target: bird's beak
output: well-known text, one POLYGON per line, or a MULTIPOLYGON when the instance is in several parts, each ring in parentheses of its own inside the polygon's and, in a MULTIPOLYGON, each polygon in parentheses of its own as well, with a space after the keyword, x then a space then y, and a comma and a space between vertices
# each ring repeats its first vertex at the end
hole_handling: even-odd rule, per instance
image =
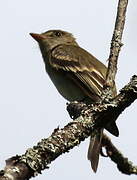
POLYGON ((38 42, 45 39, 47 38, 43 35, 42 34, 30 33, 31 36, 38 42))

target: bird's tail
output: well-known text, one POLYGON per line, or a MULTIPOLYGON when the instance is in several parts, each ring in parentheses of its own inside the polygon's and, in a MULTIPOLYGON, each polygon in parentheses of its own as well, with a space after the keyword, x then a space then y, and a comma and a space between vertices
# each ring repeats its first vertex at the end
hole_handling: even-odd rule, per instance
MULTIPOLYGON (((103 128, 101 129, 100 129, 96 135, 92 137, 90 137, 90 142, 88 152, 88 160, 90 160, 91 164, 91 166, 94 172, 98 171, 97 170, 99 160, 99 156, 101 148, 101 142, 103 134, 103 128)), ((110 123, 112 124, 108 124, 105 128, 106 129, 112 134, 116 136, 120 135, 119 134, 119 131, 115 122, 110 123)))
POLYGON ((101 129, 98 133, 98 134, 93 137, 90 137, 90 142, 88 150, 88 160, 90 160, 91 164, 91 166, 94 172, 98 171, 97 170, 99 159, 100 150, 101 146, 101 142, 103 133, 103 129, 101 129))

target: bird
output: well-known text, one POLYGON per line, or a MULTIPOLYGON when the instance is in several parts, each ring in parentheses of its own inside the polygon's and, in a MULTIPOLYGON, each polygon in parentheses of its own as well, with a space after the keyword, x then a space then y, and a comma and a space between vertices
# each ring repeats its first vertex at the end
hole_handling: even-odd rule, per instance
MULTIPOLYGON (((86 103, 87 105, 99 102, 101 99, 101 95, 105 82, 107 69, 105 65, 96 58, 90 53, 84 49, 80 47, 75 38, 71 33, 61 30, 49 30, 41 34, 35 33, 29 33, 38 43, 45 65, 45 69, 51 80, 60 94, 69 102, 75 101, 82 102, 86 103)), ((88 151, 88 159, 91 163, 91 167, 95 173, 97 171, 99 159, 99 155, 101 150, 101 143, 103 132, 103 128, 98 131, 98 132, 95 136, 91 136, 88 151)), ((112 123, 105 127, 109 131, 114 135, 118 137, 119 133, 116 123, 111 121, 112 123)), ((113 91, 113 96, 116 96, 117 92, 116 91, 116 86, 114 86, 113 91)))

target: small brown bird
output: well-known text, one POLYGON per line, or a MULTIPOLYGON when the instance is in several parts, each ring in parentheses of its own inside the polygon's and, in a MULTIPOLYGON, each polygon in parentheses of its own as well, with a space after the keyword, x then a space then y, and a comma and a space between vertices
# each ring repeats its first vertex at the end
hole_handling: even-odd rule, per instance
MULTIPOLYGON (((100 96, 102 92, 103 86, 105 82, 106 73, 107 69, 104 64, 99 61, 92 55, 78 45, 75 39, 72 34, 61 30, 50 30, 46 32, 41 34, 30 33, 31 36, 38 42, 43 58, 45 65, 46 71, 60 94, 69 101, 81 101, 87 104, 95 103, 100 100, 100 96)), ((101 145, 101 140, 103 132, 103 128, 98 134, 90 138, 90 143, 88 153, 88 159, 90 160, 92 169, 96 172, 97 170, 101 145)), ((114 135, 118 136, 119 132, 115 122, 114 122, 105 128, 109 131, 114 135)), ((116 89, 114 86, 113 94, 115 97, 116 93, 116 89)))

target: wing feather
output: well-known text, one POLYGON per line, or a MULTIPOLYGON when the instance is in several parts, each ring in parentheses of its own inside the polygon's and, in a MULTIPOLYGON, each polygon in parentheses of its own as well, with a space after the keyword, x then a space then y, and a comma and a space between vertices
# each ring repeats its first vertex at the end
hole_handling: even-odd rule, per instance
MULTIPOLYGON (((104 82, 105 84, 106 68, 104 64, 103 64, 99 61, 93 56, 83 49, 78 46, 66 45, 60 45, 53 49, 52 52, 50 60, 50 64, 53 65, 51 66, 58 70, 59 69, 65 71, 72 72, 74 81, 76 81, 82 83, 86 88, 88 92, 87 91, 88 97, 90 93, 93 94, 99 95, 100 97, 103 86, 104 82)), ((69 77, 70 75, 72 73, 69 73, 69 77)))

